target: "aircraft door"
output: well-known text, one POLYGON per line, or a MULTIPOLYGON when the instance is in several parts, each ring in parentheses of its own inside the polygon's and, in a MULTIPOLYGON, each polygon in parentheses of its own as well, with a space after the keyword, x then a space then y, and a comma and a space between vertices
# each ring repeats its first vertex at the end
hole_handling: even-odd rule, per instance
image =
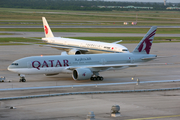
POLYGON ((106 62, 106 61, 103 57, 100 62, 100 63, 104 65, 106 62))
POLYGON ((64 41, 64 45, 67 45, 67 41, 64 41))
POLYGON ((31 68, 31 62, 27 62, 27 67, 30 68, 31 68))
POLYGON ((135 58, 131 57, 131 63, 134 63, 134 59, 135 58))
POLYGON ((82 43, 78 45, 81 47, 83 47, 83 43, 82 43))

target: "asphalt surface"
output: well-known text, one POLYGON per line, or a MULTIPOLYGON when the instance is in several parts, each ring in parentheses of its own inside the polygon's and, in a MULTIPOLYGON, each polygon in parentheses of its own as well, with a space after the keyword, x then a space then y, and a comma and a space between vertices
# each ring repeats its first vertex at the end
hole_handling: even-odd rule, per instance
MULTIPOLYGON (((21 119, 26 120, 59 120, 85 120, 89 111, 94 111, 95 118, 99 120, 126 120, 124 119, 135 120, 149 119, 158 120, 162 119, 165 120, 180 120, 180 106, 179 102, 180 98, 180 94, 178 90, 176 91, 146 92, 138 93, 130 93, 108 94, 95 94, 79 95, 63 96, 43 98, 39 98, 14 100, 0 101, 0 120, 8 120, 21 119), (121 105, 120 106, 121 117, 114 118, 110 117, 111 106, 115 104, 121 105), (16 109, 9 109, 12 105, 16 109)), ((35 87, 51 86, 76 85, 106 83, 134 82, 138 79, 141 81, 172 80, 176 80, 180 78, 179 71, 180 73, 179 64, 180 57, 179 50, 180 43, 155 43, 152 47, 151 54, 157 54, 158 58, 150 63, 169 63, 165 65, 142 66, 129 68, 123 70, 107 71, 99 74, 104 77, 104 81, 92 81, 88 80, 80 81, 74 81, 70 74, 60 74, 55 76, 33 75, 26 75, 27 83, 19 83, 19 77, 17 74, 7 71, 7 67, 15 60, 24 57, 38 55, 55 55, 60 54, 61 51, 47 47, 40 47, 36 45, 8 46, 0 46, 0 75, 5 76, 7 80, 11 80, 11 82, 0 83, 0 88, 12 88, 35 87), (132 81, 132 77, 135 79, 132 81)), ((89 87, 75 88, 50 89, 36 90, 29 90, 0 92, 0 97, 10 97, 19 96, 36 95, 45 94, 62 93, 71 92, 94 91, 124 90, 145 89, 170 88, 178 87, 180 86, 180 82, 173 82, 171 83, 155 83, 122 85, 89 87)), ((122 44, 132 51, 137 44, 122 44)))

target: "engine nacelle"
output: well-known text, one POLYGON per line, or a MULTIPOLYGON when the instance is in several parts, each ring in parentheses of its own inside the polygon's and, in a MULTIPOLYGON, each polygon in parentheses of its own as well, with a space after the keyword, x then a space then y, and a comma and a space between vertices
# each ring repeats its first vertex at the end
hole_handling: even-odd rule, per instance
POLYGON ((93 73, 90 69, 86 68, 78 68, 74 70, 73 69, 73 73, 72 76, 74 80, 85 80, 90 79, 90 78, 93 74, 93 73))
POLYGON ((74 48, 72 49, 68 52, 68 55, 71 55, 82 54, 80 50, 74 48))

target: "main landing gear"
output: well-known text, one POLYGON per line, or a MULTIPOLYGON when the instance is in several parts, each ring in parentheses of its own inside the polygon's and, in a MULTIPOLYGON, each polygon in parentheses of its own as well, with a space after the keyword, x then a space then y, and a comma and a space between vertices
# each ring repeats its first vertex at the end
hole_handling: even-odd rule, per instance
POLYGON ((19 82, 26 82, 25 75, 23 75, 19 74, 20 78, 19 82))
POLYGON ((92 81, 103 81, 104 78, 101 76, 100 77, 98 72, 93 72, 93 74, 90 79, 92 81))
POLYGON ((103 81, 104 78, 101 76, 93 77, 93 75, 90 79, 90 80, 95 81, 103 81))

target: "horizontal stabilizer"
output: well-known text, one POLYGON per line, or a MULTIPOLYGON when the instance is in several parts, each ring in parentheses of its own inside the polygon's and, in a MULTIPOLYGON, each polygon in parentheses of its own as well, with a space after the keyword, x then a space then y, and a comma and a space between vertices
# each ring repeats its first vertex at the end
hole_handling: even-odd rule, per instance
POLYGON ((143 60, 147 60, 156 59, 158 57, 151 57, 147 58, 140 58, 143 60))

